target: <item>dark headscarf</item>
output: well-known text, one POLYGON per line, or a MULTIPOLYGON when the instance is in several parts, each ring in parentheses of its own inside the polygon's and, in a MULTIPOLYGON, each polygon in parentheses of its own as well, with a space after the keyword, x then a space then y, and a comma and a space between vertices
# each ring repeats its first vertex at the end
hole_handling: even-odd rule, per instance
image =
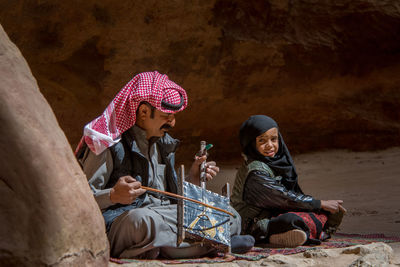
POLYGON ((269 166, 276 176, 282 176, 282 183, 288 190, 292 190, 298 192, 302 192, 298 185, 297 179, 298 179, 294 163, 281 135, 277 123, 271 118, 264 115, 253 115, 241 125, 239 135, 242 152, 247 156, 249 160, 258 160, 264 162, 269 166), (272 128, 277 128, 279 136, 279 147, 278 151, 274 157, 267 157, 258 152, 256 148, 256 137, 272 128))

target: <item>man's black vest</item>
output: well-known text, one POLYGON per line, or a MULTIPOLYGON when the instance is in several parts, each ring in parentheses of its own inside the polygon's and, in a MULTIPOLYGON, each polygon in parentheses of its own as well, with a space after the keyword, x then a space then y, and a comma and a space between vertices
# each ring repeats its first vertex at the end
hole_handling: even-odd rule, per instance
MULTIPOLYGON (((110 148, 113 160, 113 170, 109 180, 105 188, 110 188, 114 186, 120 177, 127 175, 131 176, 142 183, 143 186, 148 186, 149 170, 149 162, 140 151, 135 141, 127 131, 122 136, 121 141, 110 148)), ((173 193, 177 193, 177 176, 174 168, 175 160, 175 152, 179 143, 179 141, 166 134, 156 142, 162 161, 161 163, 166 165, 165 174, 166 183, 167 187, 166 190, 173 193)), ((124 212, 141 206, 147 192, 137 198, 133 203, 128 205, 118 204, 109 207, 102 213, 105 220, 107 232, 109 230, 113 221, 124 212)))

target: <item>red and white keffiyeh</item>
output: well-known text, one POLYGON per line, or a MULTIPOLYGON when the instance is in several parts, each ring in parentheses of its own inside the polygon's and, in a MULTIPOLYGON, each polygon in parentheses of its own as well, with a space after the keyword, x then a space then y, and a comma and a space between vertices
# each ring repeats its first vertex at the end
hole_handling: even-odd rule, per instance
POLYGON ((136 76, 126 84, 107 107, 101 116, 87 124, 84 128, 84 134, 75 152, 76 154, 80 150, 85 143, 97 155, 109 147, 120 141, 122 133, 123 133, 134 125, 136 120, 136 110, 141 102, 146 101, 154 107, 163 112, 170 113, 175 113, 181 111, 186 108, 188 101, 187 95, 184 89, 169 79, 167 75, 155 71, 141 73, 136 76))

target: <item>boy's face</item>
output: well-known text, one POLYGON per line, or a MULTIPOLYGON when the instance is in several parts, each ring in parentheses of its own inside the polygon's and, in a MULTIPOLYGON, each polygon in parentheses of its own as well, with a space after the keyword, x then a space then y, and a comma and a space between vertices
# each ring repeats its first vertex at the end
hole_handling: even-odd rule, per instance
POLYGON ((259 153, 264 156, 269 157, 274 157, 278 151, 279 149, 279 142, 278 129, 276 128, 272 128, 257 137, 256 138, 256 148, 259 153))

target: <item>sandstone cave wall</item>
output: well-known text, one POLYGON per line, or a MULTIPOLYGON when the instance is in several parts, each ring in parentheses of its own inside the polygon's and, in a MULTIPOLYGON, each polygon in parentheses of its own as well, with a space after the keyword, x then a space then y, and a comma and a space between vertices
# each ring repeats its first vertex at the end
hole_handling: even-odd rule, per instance
POLYGON ((250 114, 267 114, 276 119, 291 150, 295 153, 332 148, 345 148, 355 150, 371 150, 400 145, 400 62, 400 5, 399 1, 364 0, 313 1, 255 0, 246 1, 232 0, 190 0, 163 1, 149 0, 127 1, 72 1, 22 1, 0 0, 0 22, 14 43, 19 47, 29 64, 42 92, 52 107, 73 148, 81 136, 83 125, 99 115, 122 86, 138 72, 156 70, 166 73, 188 91, 190 104, 186 111, 178 115, 178 123, 173 135, 182 139, 181 160, 191 156, 198 148, 198 141, 203 139, 214 144, 213 157, 226 160, 239 157, 237 134, 240 125, 250 114))
POLYGON ((70 146, 49 105, 39 90, 37 83, 20 51, 10 40, 0 24, 0 171, 0 266, 51 266, 55 267, 68 266, 108 266, 109 246, 105 231, 104 220, 88 185, 86 179, 71 150, 70 146))

